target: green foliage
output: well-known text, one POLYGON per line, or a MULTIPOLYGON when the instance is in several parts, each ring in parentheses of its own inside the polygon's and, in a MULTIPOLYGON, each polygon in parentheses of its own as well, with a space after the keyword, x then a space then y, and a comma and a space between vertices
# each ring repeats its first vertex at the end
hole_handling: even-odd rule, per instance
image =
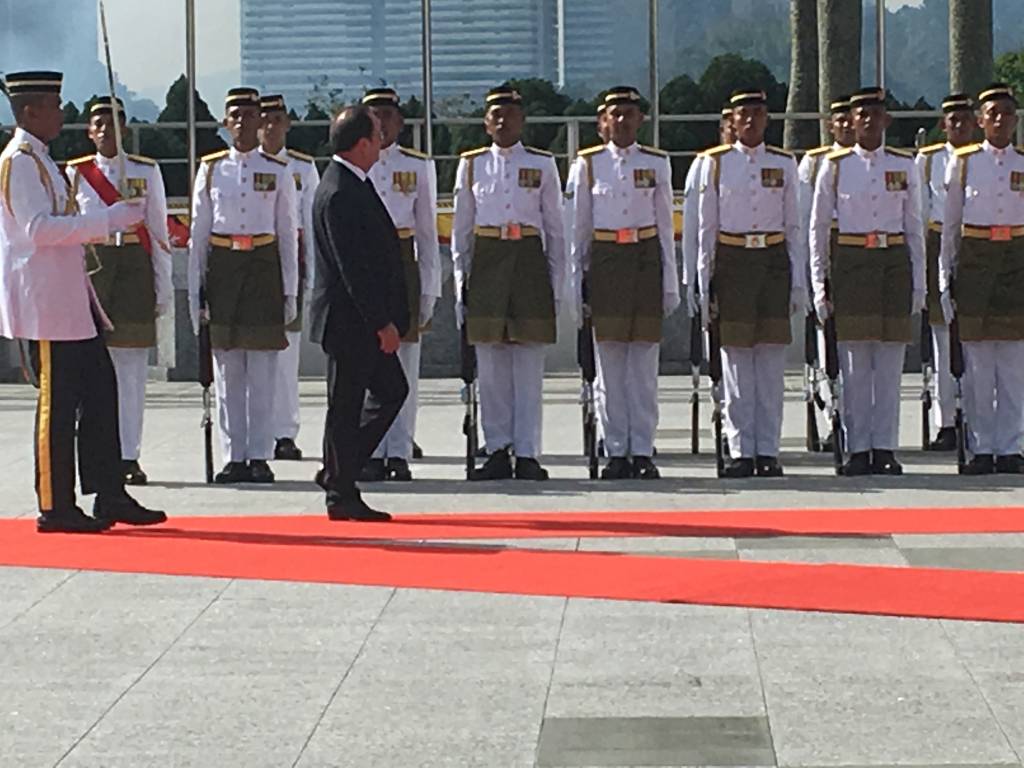
POLYGON ((995 79, 1000 82, 1004 82, 1010 85, 1017 94, 1024 94, 1024 49, 1018 51, 1005 53, 996 59, 994 67, 995 79))

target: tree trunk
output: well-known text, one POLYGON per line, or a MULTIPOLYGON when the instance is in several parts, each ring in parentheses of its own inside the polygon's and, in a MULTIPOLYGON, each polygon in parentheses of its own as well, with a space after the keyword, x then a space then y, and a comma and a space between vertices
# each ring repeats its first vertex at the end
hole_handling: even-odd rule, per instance
POLYGON ((993 68, 993 0, 949 0, 950 92, 963 92, 974 96, 992 80, 993 68))
MULTIPOLYGON (((863 12, 861 0, 817 0, 817 21, 819 56, 819 110, 827 113, 832 100, 851 93, 860 87, 861 47, 863 12)), ((821 134, 823 144, 829 141, 828 130, 823 127, 821 134)))
MULTIPOLYGON (((787 105, 787 112, 815 112, 818 108, 818 51, 817 28, 817 0, 790 0, 791 69, 787 105)), ((783 144, 788 148, 804 148, 813 146, 817 142, 818 131, 814 121, 786 121, 783 144)))

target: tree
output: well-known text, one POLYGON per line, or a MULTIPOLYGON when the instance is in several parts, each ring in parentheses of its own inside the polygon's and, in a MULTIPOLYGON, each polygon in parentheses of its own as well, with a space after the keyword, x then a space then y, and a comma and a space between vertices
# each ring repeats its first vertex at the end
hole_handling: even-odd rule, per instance
POLYGON ((993 66, 993 11, 992 0, 949 0, 950 87, 952 92, 962 92, 976 94, 991 81, 993 66))
MULTIPOLYGON (((703 149, 709 145, 717 142, 717 120, 714 124, 662 122, 660 130, 661 136, 661 148, 674 151, 703 149), (711 133, 713 127, 714 133, 712 139, 705 141, 711 133)), ((669 114, 691 114, 700 112, 703 96, 699 85, 687 75, 679 75, 665 84, 660 93, 662 112, 669 114)), ((674 188, 681 188, 685 180, 685 176, 691 161, 686 158, 672 157, 673 183, 674 188)))
MULTIPOLYGON (((863 10, 861 0, 818 0, 817 17, 819 61, 819 111, 828 112, 831 101, 840 96, 851 93, 859 87, 861 74, 861 40, 863 20, 863 10)), ((823 125, 821 134, 822 142, 828 141, 828 134, 823 125)))
MULTIPOLYGON (((84 130, 65 128, 57 138, 50 145, 50 154, 55 160, 62 161, 73 159, 95 151, 92 143, 84 130)), ((84 122, 87 118, 81 113, 73 102, 67 102, 63 108, 65 126, 84 122)))
MULTIPOLYGON (((703 95, 702 111, 717 114, 735 90, 743 88, 757 88, 764 91, 767 97, 769 111, 780 112, 785 110, 787 98, 787 86, 779 82, 767 67, 760 61, 745 58, 737 54, 730 53, 714 57, 700 78, 699 86, 703 95)), ((717 142, 717 123, 700 127, 701 139, 706 146, 717 142)), ((772 143, 780 143, 782 138, 781 125, 770 125, 766 139, 772 143)))
POLYGON ((1005 53, 996 60, 994 68, 995 79, 1000 82, 1004 82, 1011 86, 1016 94, 1024 94, 1024 50, 1015 52, 1005 53))
MULTIPOLYGON (((818 112, 818 60, 817 21, 817 0, 790 0, 791 67, 787 107, 787 112, 818 112)), ((812 121, 786 121, 784 139, 784 145, 789 148, 808 147, 817 143, 818 131, 812 121)))

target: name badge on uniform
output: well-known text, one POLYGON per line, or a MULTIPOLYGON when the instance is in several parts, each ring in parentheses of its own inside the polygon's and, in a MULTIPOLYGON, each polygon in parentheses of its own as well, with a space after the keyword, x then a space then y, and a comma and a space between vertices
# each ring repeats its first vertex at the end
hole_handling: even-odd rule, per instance
POLYGON ((1010 187, 1012 191, 1019 192, 1024 191, 1024 172, 1016 171, 1012 171, 1010 177, 1010 187))
POLYGON ((634 187, 640 189, 653 189, 656 185, 656 174, 654 169, 634 169, 633 175, 634 181, 634 187))
POLYGON ((899 192, 908 190, 908 180, 906 171, 885 171, 885 178, 886 190, 889 192, 899 192))
POLYGON ((539 188, 541 184, 542 173, 540 169, 532 168, 520 168, 518 174, 518 186, 524 188, 539 188))
POLYGON ((393 191, 406 194, 412 193, 416 190, 417 176, 416 172, 408 171, 399 171, 393 173, 393 181, 392 185, 393 191))
POLYGON ((765 188, 784 188, 784 170, 781 168, 761 168, 761 185, 765 188))
POLYGON ((137 199, 145 196, 147 191, 147 179, 143 178, 134 178, 130 177, 125 179, 125 199, 137 199))
POLYGON ((253 173, 253 190, 257 192, 271 192, 276 191, 276 185, 277 175, 273 173, 253 173))
POLYGON ((302 191, 303 187, 302 182, 302 177, 300 173, 294 173, 293 176, 297 191, 302 191))

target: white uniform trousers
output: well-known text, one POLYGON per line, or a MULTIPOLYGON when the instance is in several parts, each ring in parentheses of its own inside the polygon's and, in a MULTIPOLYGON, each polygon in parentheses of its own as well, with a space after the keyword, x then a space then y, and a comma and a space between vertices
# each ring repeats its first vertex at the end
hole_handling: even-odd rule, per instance
POLYGON ((967 373, 970 383, 970 397, 965 398, 971 451, 976 454, 1014 455, 1020 452, 1024 435, 1024 349, 1024 342, 1018 341, 963 342, 967 373))
POLYGON ((137 461, 140 457, 145 401, 145 390, 148 373, 148 361, 150 349, 145 348, 108 347, 116 374, 118 393, 118 407, 119 429, 122 460, 137 461))
POLYGON ((600 420, 604 427, 605 446, 608 457, 652 456, 658 420, 658 370, 660 345, 656 343, 600 341, 596 345, 598 374, 604 385, 604 397, 598 400, 600 420))
POLYGON ((600 442, 605 440, 606 431, 604 421, 606 414, 606 393, 604 381, 601 372, 600 366, 595 364, 594 397, 596 440, 600 442))
POLYGON ((721 351, 723 377, 725 429, 729 441, 730 455, 736 458, 753 458, 757 456, 778 457, 783 414, 786 346, 778 344, 759 344, 751 348, 723 347, 721 351))
POLYGON ((373 458, 398 458, 411 461, 418 406, 417 401, 421 351, 420 343, 409 343, 403 342, 400 346, 397 355, 409 386, 409 393, 397 417, 373 454, 373 458))
POLYGON ((905 353, 905 343, 864 341, 860 342, 839 342, 838 349, 842 381, 842 409, 847 452, 859 453, 871 450, 896 450, 898 446, 901 377, 905 353))
POLYGON ((935 426, 939 428, 953 427, 955 423, 955 381, 950 371, 950 343, 948 326, 942 325, 931 325, 933 345, 934 374, 933 399, 933 412, 935 426))
POLYGON ((218 429, 225 461, 268 460, 273 457, 275 437, 273 433, 272 408, 278 351, 224 350, 213 349, 218 429))
POLYGON ((476 344, 480 399, 480 415, 486 449, 488 455, 511 445, 517 457, 539 458, 542 451, 542 414, 545 347, 539 344, 488 344, 476 344))
POLYGON ((276 353, 276 369, 273 405, 274 439, 288 438, 294 441, 299 433, 300 425, 299 384, 299 373, 301 342, 301 331, 286 331, 288 347, 276 353))

